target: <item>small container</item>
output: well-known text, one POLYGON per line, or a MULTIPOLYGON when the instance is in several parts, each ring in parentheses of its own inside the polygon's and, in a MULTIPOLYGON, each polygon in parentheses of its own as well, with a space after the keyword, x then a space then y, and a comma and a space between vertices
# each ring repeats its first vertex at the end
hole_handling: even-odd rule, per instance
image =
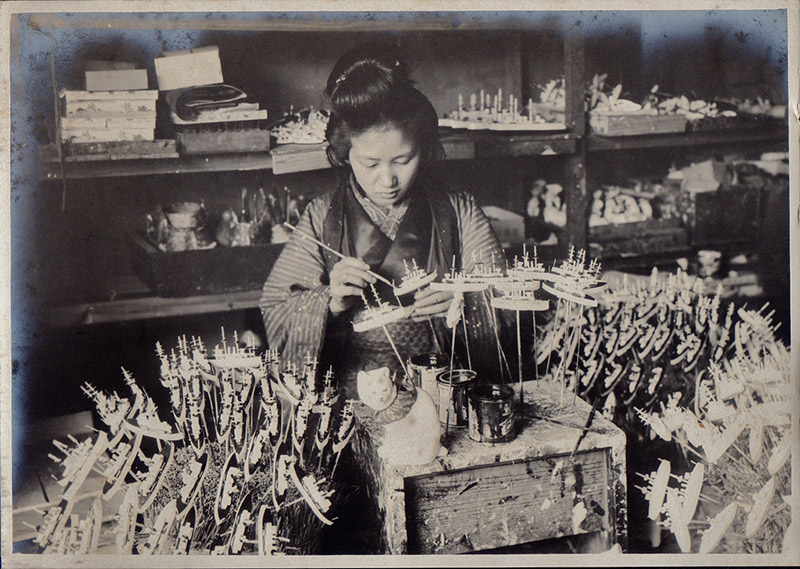
POLYGON ((451 371, 444 371, 437 376, 439 409, 439 421, 445 428, 468 425, 468 413, 467 390, 475 383, 476 371, 465 369, 455 369, 451 371))
POLYGON ((697 273, 700 278, 714 277, 720 270, 722 254, 720 251, 712 250, 701 250, 697 252, 697 273))
POLYGON ((412 383, 428 393, 438 408, 438 399, 437 376, 448 369, 448 363, 446 358, 440 354, 432 353, 426 354, 418 354, 409 358, 407 367, 412 383))
POLYGON ((515 437, 513 405, 513 389, 508 385, 487 384, 472 386, 468 392, 469 415, 468 426, 468 434, 472 440, 483 443, 497 443, 510 441, 515 437))

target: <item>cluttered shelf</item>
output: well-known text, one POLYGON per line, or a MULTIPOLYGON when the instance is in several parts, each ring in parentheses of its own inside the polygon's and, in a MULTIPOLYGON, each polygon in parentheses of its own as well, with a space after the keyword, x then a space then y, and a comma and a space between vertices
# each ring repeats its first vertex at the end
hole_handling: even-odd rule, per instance
POLYGON ((681 147, 711 145, 738 144, 757 142, 778 142, 787 140, 786 124, 774 124, 769 126, 749 129, 715 130, 671 133, 646 134, 634 136, 603 136, 591 134, 586 137, 588 151, 611 151, 615 150, 666 147, 681 147))

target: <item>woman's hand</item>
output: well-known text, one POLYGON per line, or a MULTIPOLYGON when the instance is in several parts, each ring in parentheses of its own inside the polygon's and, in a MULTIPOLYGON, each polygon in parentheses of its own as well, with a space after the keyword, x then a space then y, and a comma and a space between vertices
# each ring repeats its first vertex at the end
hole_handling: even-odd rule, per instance
POLYGON ((411 307, 413 311, 410 316, 412 320, 416 322, 423 321, 431 317, 444 317, 453 300, 454 296, 452 292, 448 291, 436 291, 427 286, 415 292, 414 296, 415 302, 411 307))
POLYGON ((359 259, 347 256, 335 264, 330 273, 330 288, 331 298, 329 304, 330 311, 333 315, 337 316, 351 307, 355 299, 361 295, 363 289, 369 284, 376 282, 376 278, 369 273, 369 264, 359 259))

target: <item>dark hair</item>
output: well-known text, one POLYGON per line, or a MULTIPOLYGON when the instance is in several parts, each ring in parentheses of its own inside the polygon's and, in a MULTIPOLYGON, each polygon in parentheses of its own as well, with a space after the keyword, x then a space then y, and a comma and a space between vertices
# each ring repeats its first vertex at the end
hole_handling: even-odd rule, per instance
POLYGON ((387 125, 397 128, 416 143, 423 163, 442 158, 444 153, 438 138, 438 117, 433 105, 414 85, 410 77, 411 69, 407 59, 397 47, 390 44, 362 44, 346 52, 337 62, 328 78, 325 93, 331 103, 331 113, 326 131, 326 138, 329 143, 327 151, 329 160, 334 166, 346 166, 351 146, 351 138, 372 128, 387 125))

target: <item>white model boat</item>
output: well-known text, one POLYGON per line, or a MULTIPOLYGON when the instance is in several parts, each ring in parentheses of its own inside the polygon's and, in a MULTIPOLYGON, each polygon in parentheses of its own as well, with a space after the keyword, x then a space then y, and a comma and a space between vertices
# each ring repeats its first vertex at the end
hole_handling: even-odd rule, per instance
POLYGON ((536 311, 547 310, 549 307, 549 300, 535 298, 534 291, 526 288, 511 288, 506 293, 501 296, 491 298, 491 305, 495 308, 519 311, 536 311))
POLYGON ((429 284, 435 280, 437 276, 437 272, 428 273, 424 270, 418 267, 415 259, 412 259, 412 267, 410 268, 405 260, 403 261, 405 269, 405 273, 399 286, 394 287, 394 294, 399 297, 419 289, 429 284))
POLYGON ((222 335, 222 346, 216 346, 214 350, 212 358, 208 360, 213 367, 218 370, 225 368, 258 368, 262 362, 262 358, 255 354, 254 348, 250 346, 243 348, 239 347, 238 342, 238 335, 234 332, 234 345, 230 348, 226 342, 223 330, 222 335))
POLYGON ((521 281, 525 282, 532 281, 538 282, 544 280, 548 277, 548 272, 542 263, 538 262, 537 252, 535 246, 534 249, 533 259, 529 258, 526 247, 523 244, 523 256, 521 260, 515 256, 513 266, 508 269, 507 276, 511 281, 521 281))
POLYGON ((366 306, 364 317, 357 321, 353 322, 353 328, 355 332, 363 332, 385 326, 391 323, 399 321, 407 317, 408 311, 404 306, 397 307, 382 302, 378 296, 374 286, 372 286, 373 295, 378 303, 377 307, 371 306, 362 292, 362 298, 366 306))

